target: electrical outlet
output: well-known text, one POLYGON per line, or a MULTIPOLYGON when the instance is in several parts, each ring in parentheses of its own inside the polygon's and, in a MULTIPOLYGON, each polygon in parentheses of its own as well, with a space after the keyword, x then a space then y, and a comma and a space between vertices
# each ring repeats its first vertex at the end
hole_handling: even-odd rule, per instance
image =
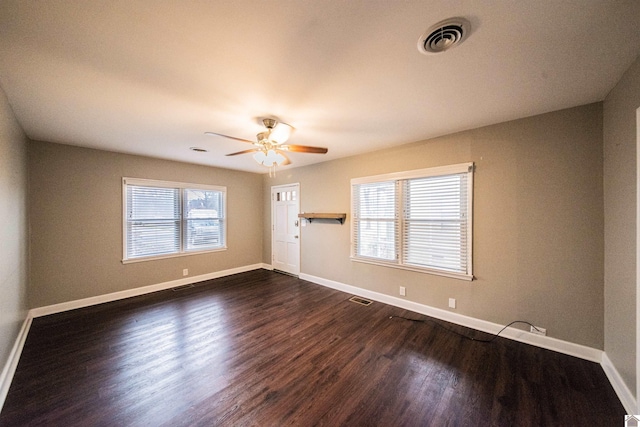
POLYGON ((449 298, 449 304, 448 302, 449 308, 455 309, 456 307, 456 299, 454 298, 449 298))
POLYGON ((545 336, 546 336, 546 330, 547 329, 536 326, 531 326, 530 328, 530 332, 534 334, 545 336))
POLYGON ((399 287, 399 292, 400 296, 406 296, 406 287, 402 286, 399 287))
POLYGON ((183 269, 183 276, 187 276, 189 274, 188 269, 184 268, 186 269, 183 269))

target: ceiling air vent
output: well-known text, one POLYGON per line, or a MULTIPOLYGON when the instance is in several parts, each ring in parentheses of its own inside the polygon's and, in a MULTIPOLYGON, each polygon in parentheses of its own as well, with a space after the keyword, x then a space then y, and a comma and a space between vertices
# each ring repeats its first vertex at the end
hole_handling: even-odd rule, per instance
POLYGON ((418 41, 418 48, 421 53, 430 54, 441 53, 460 44, 467 37, 470 32, 470 22, 463 18, 452 18, 440 22, 432 26, 422 35, 418 41))

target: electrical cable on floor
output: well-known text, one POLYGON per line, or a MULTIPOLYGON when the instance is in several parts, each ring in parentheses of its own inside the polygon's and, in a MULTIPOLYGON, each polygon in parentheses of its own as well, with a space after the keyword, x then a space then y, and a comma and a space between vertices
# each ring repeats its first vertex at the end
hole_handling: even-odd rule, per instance
POLYGON ((390 319, 396 318, 414 322, 419 323, 426 323, 430 322, 450 332, 472 341, 483 343, 490 343, 494 341, 505 329, 512 325, 516 323, 523 323, 529 325, 538 331, 541 331, 532 324, 526 321, 519 320, 513 321, 502 328, 498 333, 494 334, 491 339, 477 339, 453 330, 432 319, 414 319, 401 316, 389 316, 390 319))

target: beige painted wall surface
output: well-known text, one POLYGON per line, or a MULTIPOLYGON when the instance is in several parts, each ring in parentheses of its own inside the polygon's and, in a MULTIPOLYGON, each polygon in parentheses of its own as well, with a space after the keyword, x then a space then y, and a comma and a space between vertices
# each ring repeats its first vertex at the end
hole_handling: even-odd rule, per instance
POLYGON ((0 243, 0 371, 5 366, 22 324, 27 316, 28 249, 27 217, 27 140, 15 118, 4 92, 0 90, 0 243))
POLYGON ((640 106, 640 57, 628 70, 604 101, 603 113, 604 149, 605 257, 605 351, 630 390, 635 394, 637 377, 636 366, 636 252, 636 175, 637 156, 636 111, 640 106))
POLYGON ((32 269, 28 303, 33 308, 160 283, 182 278, 182 270, 188 267, 190 277, 260 263, 262 258, 262 179, 261 175, 142 157, 42 142, 30 142, 28 147, 32 269), (122 265, 122 177, 130 177, 227 186, 228 250, 217 252, 126 264, 122 265))
POLYGON ((599 349, 603 349, 603 258, 602 117, 602 105, 598 103, 487 127, 377 152, 310 166, 279 171, 275 178, 264 177, 265 213, 264 260, 270 262, 269 191, 270 186, 296 182, 301 183, 301 210, 308 212, 347 212, 346 225, 335 223, 312 223, 301 229, 301 272, 398 297, 399 285, 407 287, 407 299, 449 311, 448 298, 457 298, 457 313, 501 324, 517 320, 525 320, 546 328, 549 336, 599 349), (474 190, 474 273, 477 279, 472 282, 354 262, 350 261, 350 178, 466 162, 476 163, 474 190))

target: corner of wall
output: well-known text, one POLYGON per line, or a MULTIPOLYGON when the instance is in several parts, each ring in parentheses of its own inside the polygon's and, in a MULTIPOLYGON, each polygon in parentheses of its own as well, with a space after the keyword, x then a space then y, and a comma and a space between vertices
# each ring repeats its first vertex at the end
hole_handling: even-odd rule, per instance
POLYGON ((638 134, 638 108, 640 104, 640 57, 638 57, 607 96, 603 104, 603 141, 604 163, 603 172, 605 228, 604 324, 605 332, 605 349, 609 372, 618 388, 627 395, 625 406, 628 410, 633 399, 634 414, 640 412, 636 397, 640 395, 640 383, 638 375, 640 371, 640 286, 638 279, 640 275, 640 237, 638 225, 640 221, 640 195, 638 154, 640 142, 638 134))

